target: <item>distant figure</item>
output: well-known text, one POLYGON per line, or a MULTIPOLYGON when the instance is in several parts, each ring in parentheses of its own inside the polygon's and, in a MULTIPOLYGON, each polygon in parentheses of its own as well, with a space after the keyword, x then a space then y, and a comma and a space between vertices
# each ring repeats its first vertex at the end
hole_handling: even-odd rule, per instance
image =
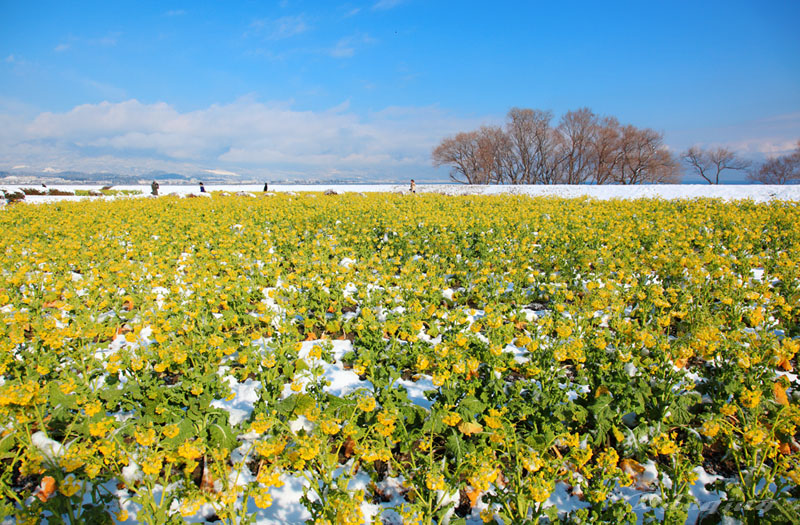
POLYGON ((200 191, 201 193, 205 193, 206 191, 203 183, 201 181, 200 184, 200 191))
POLYGON ((151 194, 155 196, 158 196, 159 184, 154 180, 151 185, 151 194))
POLYGON ((416 184, 414 180, 415 179, 411 179, 410 186, 410 192, 412 193, 416 193, 416 184))
POLYGON ((263 190, 263 192, 267 192, 268 190, 268 184, 269 183, 265 182, 263 190))

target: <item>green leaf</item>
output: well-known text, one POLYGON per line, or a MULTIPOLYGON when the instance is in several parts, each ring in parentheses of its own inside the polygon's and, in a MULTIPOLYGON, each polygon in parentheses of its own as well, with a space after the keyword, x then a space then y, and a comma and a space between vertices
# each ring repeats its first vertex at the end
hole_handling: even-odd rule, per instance
POLYGON ((459 403, 459 408, 463 408, 466 412, 466 414, 462 414, 462 416, 467 415, 474 416, 483 412, 487 405, 479 400, 473 396, 467 396, 459 403))

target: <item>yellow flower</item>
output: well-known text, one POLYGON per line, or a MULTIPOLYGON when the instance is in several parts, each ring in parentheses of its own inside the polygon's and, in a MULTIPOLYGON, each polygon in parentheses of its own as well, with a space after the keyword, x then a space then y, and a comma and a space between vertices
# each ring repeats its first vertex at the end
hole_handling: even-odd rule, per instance
POLYGON ((92 463, 84 466, 84 471, 90 479, 94 479, 100 472, 102 467, 96 463, 92 463))
POLYGON ((564 446, 572 448, 578 447, 580 444, 580 436, 575 433, 570 433, 565 435, 560 442, 564 446))
POLYGON ((456 426, 461 420, 461 416, 454 412, 450 411, 442 417, 442 421, 446 424, 450 426, 456 426))
POLYGON ((286 445, 286 442, 279 439, 274 439, 267 441, 257 441, 255 444, 255 449, 258 454, 268 459, 275 458, 279 453, 283 451, 286 445))
POLYGON ((179 511, 182 516, 187 517, 192 516, 198 512, 202 506, 206 503, 204 498, 196 497, 191 499, 187 499, 182 502, 179 507, 179 511))
POLYGON ((761 429, 757 427, 751 426, 747 426, 743 434, 743 437, 746 442, 751 445, 756 446, 762 443, 767 437, 765 432, 761 429))
POLYGON ((444 477, 441 473, 433 472, 428 472, 426 476, 425 482, 426 486, 429 490, 444 490, 445 486, 445 482, 444 477))
POLYGON ((672 438, 665 433, 662 433, 652 440, 651 447, 656 454, 665 455, 673 454, 678 451, 678 446, 672 438))
POLYGON ((720 430, 720 426, 718 422, 711 420, 703 423, 701 427, 700 432, 704 435, 709 438, 713 438, 717 435, 720 430))
POLYGON ((268 489, 260 489, 254 493, 252 497, 256 506, 261 509, 266 509, 272 505, 273 499, 268 489))
POLYGON ((527 485, 528 490, 532 498, 538 503, 543 503, 548 499, 554 487, 552 482, 545 479, 537 474, 532 477, 527 485))
POLYGON ((77 480, 74 475, 70 474, 65 478, 62 481, 59 486, 59 491, 67 497, 71 497, 77 493, 81 488, 81 482, 77 480))
POLYGON ((262 434, 267 431, 271 426, 271 422, 265 418, 267 417, 263 413, 259 413, 254 421, 250 424, 249 431, 254 432, 258 434, 262 434))
POLYGON ((68 451, 68 455, 62 456, 59 460, 59 465, 67 472, 72 472, 84 465, 84 460, 77 456, 70 455, 68 451))
POLYGON ((98 413, 99 413, 102 407, 101 403, 98 401, 93 401, 93 402, 86 404, 84 408, 85 413, 88 417, 92 417, 98 413))
POLYGON ((142 470, 144 474, 150 476, 154 476, 160 474, 163 465, 161 456, 151 456, 146 459, 142 464, 142 470))
POLYGON ((606 471, 611 471, 615 469, 619 461, 619 456, 615 449, 609 448, 600 453, 597 459, 597 463, 600 468, 606 471))
POLYGON ((156 434, 154 428, 149 428, 145 429, 137 429, 134 434, 137 443, 144 447, 148 447, 155 443, 156 438, 156 434))
POLYGON ((327 418, 320 421, 320 428, 325 434, 329 435, 333 435, 337 434, 340 430, 340 420, 336 419, 327 419, 327 418))
POLYGON ((376 401, 374 397, 369 396, 365 396, 358 399, 357 403, 357 407, 361 410, 365 412, 371 412, 375 409, 376 405, 376 401))
POLYGON ((114 418, 105 418, 97 422, 89 423, 89 431, 92 436, 97 437, 101 437, 106 435, 110 431, 113 426, 114 418))
POLYGON ((178 455, 188 460, 193 460, 199 458, 203 453, 203 447, 201 442, 197 441, 187 441, 181 444, 178 448, 178 455))
POLYGON ((163 428, 162 432, 163 432, 164 436, 168 438, 172 438, 176 437, 179 433, 179 428, 177 424, 172 424, 163 428))
POLYGON ((484 422, 486 426, 492 429, 498 429, 502 427, 502 421, 499 417, 491 416, 484 416, 484 422))
POLYGON ((521 456, 521 461, 524 468, 530 472, 536 472, 544 466, 544 462, 536 451, 531 451, 529 454, 521 456))
POLYGON ((759 405, 761 398, 762 394, 760 390, 750 389, 745 389, 740 395, 740 401, 742 405, 747 408, 754 408, 759 405))
POLYGON ((436 386, 442 386, 447 380, 451 375, 449 370, 439 370, 433 373, 432 379, 432 383, 436 386))

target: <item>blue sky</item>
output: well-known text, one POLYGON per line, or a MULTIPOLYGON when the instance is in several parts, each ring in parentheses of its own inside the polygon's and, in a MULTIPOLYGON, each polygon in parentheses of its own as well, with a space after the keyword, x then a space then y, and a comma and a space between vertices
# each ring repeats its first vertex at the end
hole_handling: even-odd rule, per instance
POLYGON ((360 177, 365 180, 416 178, 420 180, 447 179, 447 170, 431 168, 430 151, 444 136, 486 124, 500 124, 511 106, 550 109, 557 115, 582 107, 664 133, 666 145, 678 152, 693 144, 730 146, 751 159, 789 151, 800 137, 800 2, 545 2, 389 0, 354 2, 18 2, 0 1, 0 170, 66 169, 144 173, 154 170, 200 173, 208 170, 258 178, 360 177))

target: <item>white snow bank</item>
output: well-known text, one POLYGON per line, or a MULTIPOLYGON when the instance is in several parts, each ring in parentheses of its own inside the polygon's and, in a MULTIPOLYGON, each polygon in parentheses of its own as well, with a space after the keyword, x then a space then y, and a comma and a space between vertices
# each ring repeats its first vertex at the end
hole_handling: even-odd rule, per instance
MULTIPOLYGON (((448 195, 489 195, 506 194, 548 197, 577 198, 586 197, 603 200, 614 199, 656 198, 669 199, 714 198, 726 200, 739 200, 750 199, 757 202, 777 200, 786 201, 800 201, 800 185, 720 185, 698 184, 666 185, 471 185, 446 184, 419 184, 416 193, 438 193, 448 195)), ((407 184, 311 185, 292 185, 273 185, 269 194, 282 193, 294 196, 298 192, 321 192, 328 189, 341 193, 365 193, 374 192, 407 193, 407 184)), ((263 185, 208 184, 207 192, 220 191, 253 198, 264 195, 263 185)), ((208 197, 209 193, 198 193, 195 185, 161 185, 160 195, 199 196, 208 197)), ((24 202, 37 203, 52 202, 64 200, 100 199, 113 199, 119 197, 34 196, 27 196, 24 202)), ((150 195, 149 185, 127 185, 113 186, 114 190, 140 190, 143 198, 150 195)), ((54 185, 57 189, 70 190, 100 189, 90 185, 54 185)), ((31 186, 29 185, 3 185, 10 190, 31 186)))

